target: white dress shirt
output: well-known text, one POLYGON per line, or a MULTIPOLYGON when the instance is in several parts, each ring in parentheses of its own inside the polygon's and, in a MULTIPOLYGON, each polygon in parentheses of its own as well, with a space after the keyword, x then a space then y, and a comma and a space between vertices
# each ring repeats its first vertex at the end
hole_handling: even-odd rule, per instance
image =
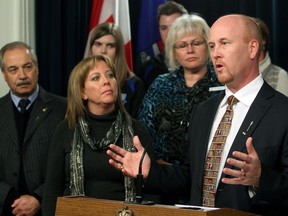
MULTIPOLYGON (((233 106, 233 117, 230 130, 226 140, 226 143, 222 152, 222 153, 217 180, 217 186, 218 186, 221 174, 229 152, 232 144, 247 113, 250 107, 264 82, 262 77, 260 74, 258 77, 238 91, 234 95, 238 100, 239 102, 233 106)), ((208 153, 211 143, 217 128, 226 110, 227 104, 227 98, 233 93, 225 86, 225 92, 226 94, 219 106, 218 110, 216 114, 214 122, 210 133, 209 144, 207 149, 207 153, 208 153)))

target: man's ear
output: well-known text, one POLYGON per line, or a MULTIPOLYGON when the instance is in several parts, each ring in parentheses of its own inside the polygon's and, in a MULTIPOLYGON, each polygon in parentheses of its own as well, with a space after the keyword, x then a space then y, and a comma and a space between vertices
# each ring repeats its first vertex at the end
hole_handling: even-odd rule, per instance
POLYGON ((257 40, 254 39, 249 42, 249 46, 250 58, 253 59, 257 57, 258 59, 258 54, 260 46, 259 48, 259 44, 257 40))

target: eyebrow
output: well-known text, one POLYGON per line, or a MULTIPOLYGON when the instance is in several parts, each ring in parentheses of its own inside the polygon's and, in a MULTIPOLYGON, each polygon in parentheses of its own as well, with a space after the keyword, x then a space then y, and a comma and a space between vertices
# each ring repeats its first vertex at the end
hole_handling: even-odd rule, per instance
MULTIPOLYGON (((200 41, 204 40, 206 39, 200 36, 198 37, 197 37, 189 41, 188 43, 199 40, 200 41)), ((181 42, 186 42, 187 44, 187 41, 181 40, 178 41, 181 42)))
POLYGON ((107 42, 101 42, 96 40, 95 39, 94 44, 96 43, 103 44, 116 44, 116 42, 109 42, 105 43, 107 42))
POLYGON ((215 42, 213 42, 209 40, 208 43, 211 44, 211 43, 215 44, 217 42, 222 42, 226 40, 227 40, 231 41, 227 38, 221 38, 215 42))

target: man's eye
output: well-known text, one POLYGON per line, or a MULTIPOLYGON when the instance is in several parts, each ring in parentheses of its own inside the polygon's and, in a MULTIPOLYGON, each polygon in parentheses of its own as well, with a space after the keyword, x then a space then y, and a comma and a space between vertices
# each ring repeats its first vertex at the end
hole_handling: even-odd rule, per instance
POLYGON ((26 65, 22 68, 25 70, 30 70, 32 67, 32 65, 26 65))
POLYGON ((227 41, 222 41, 221 44, 223 46, 225 46, 229 44, 229 42, 227 41))
POLYGON ((11 73, 13 73, 17 72, 18 68, 10 68, 7 70, 11 73))
POLYGON ((216 46, 213 44, 211 44, 209 45, 210 49, 212 49, 216 46))

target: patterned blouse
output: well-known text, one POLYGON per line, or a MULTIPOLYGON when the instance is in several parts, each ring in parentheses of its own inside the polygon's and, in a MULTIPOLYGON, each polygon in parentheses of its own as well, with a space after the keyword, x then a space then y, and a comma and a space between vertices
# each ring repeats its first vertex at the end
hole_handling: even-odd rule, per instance
POLYGON ((194 105, 199 103, 207 99, 220 91, 209 91, 210 87, 222 86, 218 81, 213 68, 209 63, 208 67, 208 71, 205 76, 191 87, 187 87, 185 83, 184 72, 182 67, 174 71, 167 74, 159 75, 150 86, 144 98, 137 117, 139 121, 145 124, 153 140, 154 149, 157 159, 163 159, 163 160, 173 164, 183 164, 187 158, 187 131, 189 124, 189 119, 194 105))

